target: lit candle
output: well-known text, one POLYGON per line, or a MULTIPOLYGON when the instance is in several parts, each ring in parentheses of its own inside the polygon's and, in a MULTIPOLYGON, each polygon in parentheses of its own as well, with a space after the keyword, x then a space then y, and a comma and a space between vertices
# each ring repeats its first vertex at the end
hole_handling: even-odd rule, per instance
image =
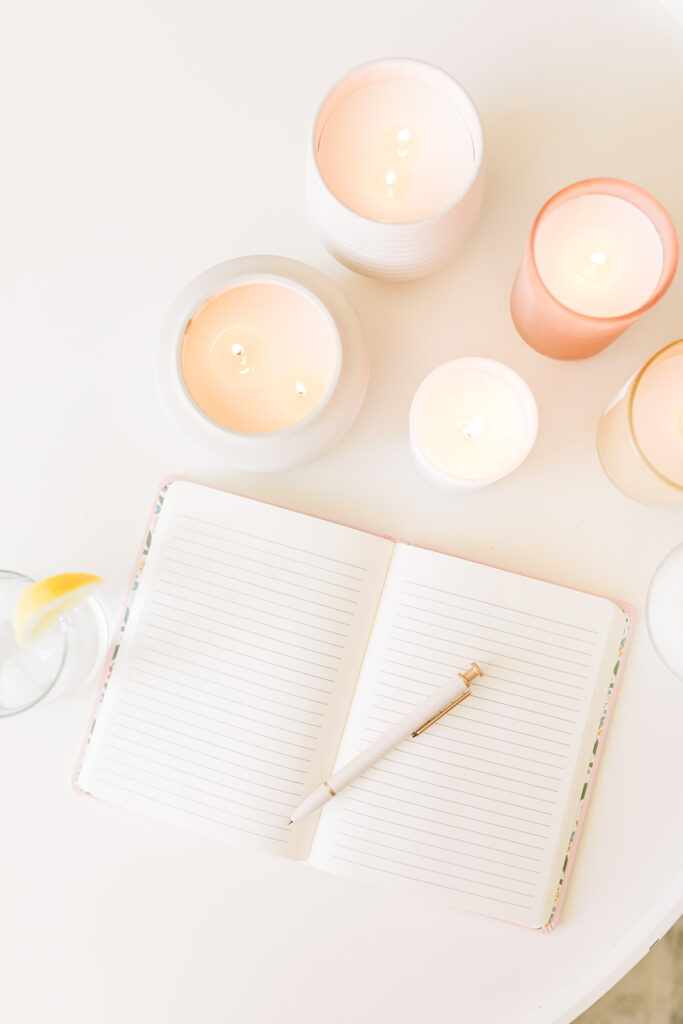
POLYGON ((288 281, 240 282, 207 300, 188 322, 181 348, 181 371, 190 395, 200 409, 217 423, 236 431, 261 434, 287 428, 308 416, 322 402, 332 383, 337 368, 338 350, 335 326, 327 313, 313 297, 288 281))
POLYGON ((310 210, 328 247, 341 262, 363 273, 399 280, 423 276, 456 255, 473 224, 481 203, 483 182, 481 125, 472 102, 459 84, 442 70, 415 60, 379 60, 349 73, 327 96, 316 118, 308 164, 307 190, 310 210))
POLYGON ((678 250, 675 230, 665 210, 652 196, 630 183, 609 179, 595 179, 570 186, 550 199, 537 216, 513 289, 511 300, 512 317, 520 334, 533 347, 544 354, 563 359, 583 358, 599 352, 663 295, 675 274, 678 250))
POLYGON ((600 459, 607 475, 618 488, 635 500, 647 505, 668 506, 683 505, 683 340, 679 340, 656 353, 624 386, 607 406, 599 423, 597 440, 600 459))
POLYGON ((412 452, 417 465, 425 477, 438 486, 457 493, 478 490, 510 473, 524 461, 534 444, 538 425, 537 406, 528 385, 510 368, 490 359, 473 357, 455 360, 438 367, 423 381, 415 395, 410 412, 410 435, 412 452))
POLYGON ((160 370, 163 390, 173 410, 202 445, 218 450, 235 467, 257 471, 280 469, 315 458, 343 435, 358 412, 367 388, 368 366, 358 321, 346 298, 330 280, 309 266, 277 257, 247 257, 216 266, 191 283, 177 301, 163 333, 160 370))
POLYGON ((651 639, 661 659, 673 673, 683 680, 683 543, 669 553, 658 568, 650 584, 646 605, 646 619, 651 639))

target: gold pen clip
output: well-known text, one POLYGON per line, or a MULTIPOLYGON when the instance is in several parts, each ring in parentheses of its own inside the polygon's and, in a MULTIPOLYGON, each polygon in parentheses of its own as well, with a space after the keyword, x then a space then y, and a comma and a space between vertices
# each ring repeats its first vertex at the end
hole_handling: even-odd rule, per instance
POLYGON ((466 691, 459 696, 455 700, 417 729, 411 733, 411 737, 416 737, 425 731, 431 726, 437 722, 457 705, 471 694, 470 683, 479 676, 483 676, 483 672, 477 663, 472 662, 469 670, 458 674, 467 687, 466 691))

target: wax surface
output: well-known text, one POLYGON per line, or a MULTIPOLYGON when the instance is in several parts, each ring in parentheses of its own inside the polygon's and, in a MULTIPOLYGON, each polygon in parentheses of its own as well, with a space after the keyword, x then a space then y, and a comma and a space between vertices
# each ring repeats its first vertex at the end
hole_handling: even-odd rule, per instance
POLYGON ((683 486, 683 351, 655 363, 646 369, 636 388, 632 412, 634 432, 639 445, 651 465, 671 481, 683 486))
POLYGON ((529 439, 529 417, 524 402, 512 383, 486 371, 467 369, 451 368, 428 382, 416 397, 413 413, 413 437, 422 454, 441 472, 466 480, 482 480, 501 476, 515 467, 523 456, 529 439))
POLYGON ((660 236, 651 220, 632 203, 612 195, 592 194, 570 198, 550 211, 538 226, 534 246, 534 256, 541 280, 554 297, 565 306, 584 315, 602 318, 621 316, 634 311, 647 302, 657 288, 664 265, 664 251, 660 236))
POLYGON ((337 357, 336 334, 331 321, 312 298, 287 284, 257 282, 240 285, 213 296, 198 311, 187 326, 181 348, 181 371, 190 395, 204 412, 223 426, 245 433, 272 432, 292 425, 311 413, 326 395, 334 378, 337 357))
POLYGON ((405 223, 429 217, 455 202, 471 180, 474 167, 474 147, 467 125, 455 105, 426 85, 410 80, 396 79, 361 86, 339 104, 322 129, 317 155, 320 171, 329 188, 347 207, 372 220, 394 223, 405 223))

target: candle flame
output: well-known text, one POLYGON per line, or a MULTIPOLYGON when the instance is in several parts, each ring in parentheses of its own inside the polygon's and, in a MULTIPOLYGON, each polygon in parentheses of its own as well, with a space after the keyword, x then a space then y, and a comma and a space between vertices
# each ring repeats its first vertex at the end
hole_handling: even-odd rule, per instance
POLYGON ((601 275, 601 270, 607 262, 607 258, 606 254, 600 251, 594 251, 590 256, 589 262, 580 272, 581 276, 587 280, 596 281, 600 279, 601 275))
POLYGON ((304 397, 308 392, 308 390, 304 383, 299 380, 297 380, 295 385, 296 393, 299 397, 304 397))
POLYGON ((485 419, 483 415, 477 415, 466 425, 463 432, 468 439, 471 439, 480 435, 485 425, 485 419))

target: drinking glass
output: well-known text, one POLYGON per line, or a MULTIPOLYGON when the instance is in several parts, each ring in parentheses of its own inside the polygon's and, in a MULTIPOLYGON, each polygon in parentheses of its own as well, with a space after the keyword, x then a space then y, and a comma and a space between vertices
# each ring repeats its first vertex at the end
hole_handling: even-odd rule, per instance
POLYGON ((106 647, 107 635, 106 620, 100 605, 92 596, 60 615, 56 622, 37 637, 28 648, 20 646, 16 639, 13 622, 14 611, 20 595, 34 580, 23 574, 7 570, 0 570, 0 717, 7 717, 29 709, 43 701, 73 692, 89 684, 99 666, 106 647))

